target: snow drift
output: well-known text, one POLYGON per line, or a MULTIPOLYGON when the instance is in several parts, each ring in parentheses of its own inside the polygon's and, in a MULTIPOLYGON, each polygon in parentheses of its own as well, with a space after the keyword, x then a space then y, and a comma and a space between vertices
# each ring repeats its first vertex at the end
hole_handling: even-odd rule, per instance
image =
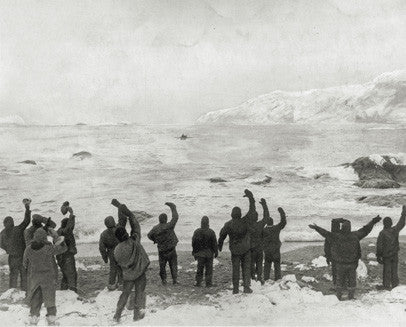
POLYGON ((233 108, 210 112, 200 117, 196 122, 202 124, 265 125, 279 123, 352 123, 356 122, 371 123, 406 123, 406 70, 397 71, 383 74, 366 84, 335 87, 296 92, 275 91, 249 100, 233 108))
POLYGON ((9 115, 11 116, 0 117, 0 125, 25 125, 25 122, 20 116, 16 115, 9 115))

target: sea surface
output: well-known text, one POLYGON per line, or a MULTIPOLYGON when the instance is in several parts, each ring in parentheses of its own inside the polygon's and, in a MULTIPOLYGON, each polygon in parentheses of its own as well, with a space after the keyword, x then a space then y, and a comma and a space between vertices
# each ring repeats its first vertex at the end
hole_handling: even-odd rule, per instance
MULTIPOLYGON (((76 231, 79 242, 95 242, 104 228, 103 219, 109 215, 117 216, 116 209, 110 205, 111 198, 117 198, 133 210, 142 210, 154 216, 141 224, 144 236, 157 221, 161 212, 170 213, 164 202, 171 201, 177 205, 180 217, 176 230, 181 242, 189 244, 194 229, 200 226, 200 220, 203 215, 209 216, 211 227, 217 232, 230 217, 231 207, 240 206, 245 213, 249 204, 242 194, 245 188, 252 190, 257 200, 266 198, 275 221, 279 222, 278 207, 284 207, 289 221, 282 237, 289 241, 308 241, 320 238, 306 226, 311 222, 329 228, 331 218, 342 217, 351 218, 354 228, 360 227, 376 215, 391 216, 397 220, 400 215, 401 208, 376 207, 356 202, 357 198, 365 195, 406 193, 406 188, 386 190, 362 189, 352 185, 358 179, 352 169, 339 166, 362 156, 391 153, 402 157, 406 151, 406 127, 393 125, 308 126, 304 125, 244 126, 141 126, 137 125, 99 126, 10 126, 0 126, 0 217, 13 216, 17 223, 23 219, 22 197, 31 197, 33 211, 53 218, 58 224, 63 217, 59 210, 63 201, 69 200, 77 217, 76 231), (71 156, 80 151, 90 152, 93 156, 81 160, 71 156), (211 183, 210 178, 221 178, 227 182, 211 183), (34 160, 38 165, 18 163, 25 160, 34 160), (185 140, 176 138, 183 133, 191 137, 185 140)), ((258 203, 257 210, 262 218, 262 208, 258 203)), ((373 236, 379 232, 380 227, 374 229, 373 236)))

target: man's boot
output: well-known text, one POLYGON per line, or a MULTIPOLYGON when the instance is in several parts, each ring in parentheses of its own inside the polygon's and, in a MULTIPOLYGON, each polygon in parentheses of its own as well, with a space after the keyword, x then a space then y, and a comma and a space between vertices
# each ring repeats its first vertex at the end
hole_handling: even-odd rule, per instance
POLYGON ((49 326, 54 326, 59 325, 56 321, 56 316, 51 315, 46 317, 48 327, 49 326))
POLYGON ((349 292, 348 299, 352 300, 355 299, 355 291, 354 289, 350 289, 349 292))
POLYGON ((165 285, 163 286, 167 285, 167 283, 166 279, 162 279, 161 281, 162 285, 165 285))
POLYGON ((238 287, 234 287, 233 290, 233 294, 238 294, 239 292, 239 288, 238 287))
POLYGON ((253 293, 253 290, 249 287, 244 287, 244 293, 248 294, 253 293))
POLYGON ((145 309, 141 309, 137 310, 134 310, 134 312, 133 321, 137 321, 143 319, 145 316, 145 309))
POLYGON ((38 324, 39 320, 39 316, 38 316, 32 315, 34 316, 30 316, 29 319, 29 325, 30 325, 34 326, 38 324))

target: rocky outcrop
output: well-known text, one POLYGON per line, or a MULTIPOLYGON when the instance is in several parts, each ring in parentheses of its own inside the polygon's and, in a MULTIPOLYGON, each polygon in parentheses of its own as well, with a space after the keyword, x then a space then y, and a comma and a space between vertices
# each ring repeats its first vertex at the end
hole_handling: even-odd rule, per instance
POLYGON ((218 177, 214 177, 216 178, 211 178, 208 180, 212 183, 222 183, 227 182, 227 180, 223 180, 225 179, 218 177))
POLYGON ((272 177, 268 176, 264 176, 266 177, 262 180, 261 181, 257 181, 251 182, 251 184, 256 185, 264 185, 268 184, 272 181, 272 177))
POLYGON ((397 193, 399 194, 385 195, 377 195, 363 196, 357 199, 357 202, 362 203, 366 203, 373 206, 383 206, 392 208, 393 207, 399 207, 406 203, 406 194, 405 194, 397 193))
POLYGON ((81 151, 77 153, 74 153, 72 156, 72 158, 73 158, 81 160, 89 158, 93 157, 91 156, 93 155, 89 152, 85 151, 81 151))
POLYGON ((141 222, 148 219, 153 217, 152 215, 144 211, 143 211, 136 210, 132 211, 138 221, 141 222))
POLYGON ((355 160, 351 165, 356 173, 357 173, 360 180, 354 184, 363 188, 378 188, 382 189, 391 188, 399 188, 401 185, 406 183, 406 166, 404 165, 395 157, 387 155, 380 156, 375 154, 374 156, 362 157, 355 160))
POLYGON ((37 165, 37 163, 33 160, 25 160, 20 162, 18 163, 20 163, 32 165, 37 165))

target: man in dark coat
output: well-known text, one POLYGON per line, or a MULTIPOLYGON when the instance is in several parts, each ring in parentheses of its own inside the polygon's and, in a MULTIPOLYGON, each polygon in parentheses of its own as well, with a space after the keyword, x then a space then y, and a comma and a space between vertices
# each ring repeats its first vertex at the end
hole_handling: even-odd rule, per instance
POLYGON ((99 245, 99 250, 104 262, 106 263, 109 262, 110 267, 109 276, 109 280, 108 289, 112 290, 116 289, 118 284, 122 284, 122 271, 120 267, 117 263, 114 257, 114 248, 118 245, 119 241, 115 235, 115 232, 117 227, 114 219, 111 215, 105 218, 104 222, 107 229, 102 232, 100 236, 99 245))
POLYGON ((314 224, 309 226, 310 228, 315 230, 322 236, 329 239, 331 246, 331 256, 337 267, 337 282, 336 293, 339 300, 342 300, 342 292, 348 283, 349 289, 348 299, 354 299, 356 284, 356 270, 358 266, 358 262, 361 257, 361 251, 360 240, 367 236, 371 231, 374 225, 382 219, 378 216, 374 218, 366 225, 357 231, 351 232, 351 223, 347 220, 343 220, 340 232, 334 233, 328 231, 314 224))
POLYGON ((280 223, 276 225, 273 224, 273 219, 269 215, 269 210, 265 201, 260 201, 263 207, 264 215, 264 220, 267 222, 262 232, 263 244, 264 252, 265 256, 264 273, 264 280, 270 279, 270 274, 272 262, 274 266, 274 280, 281 279, 281 255, 280 250, 281 246, 280 235, 281 230, 285 227, 287 222, 285 213, 282 208, 278 208, 280 215, 280 223))
POLYGON ((146 252, 140 242, 141 233, 139 224, 135 217, 131 217, 129 220, 131 228, 131 236, 129 236, 124 227, 117 227, 115 233, 115 234, 120 243, 114 248, 114 258, 123 270, 123 291, 118 301, 116 312, 113 318, 116 322, 120 321, 121 315, 133 288, 135 288, 135 299, 133 320, 136 321, 145 317, 146 297, 145 291, 146 285, 146 271, 150 263, 150 261, 146 252))
POLYGON ((66 251, 67 247, 63 240, 63 236, 59 236, 54 230, 48 228, 48 234, 52 236, 55 243, 55 245, 47 241, 47 232, 43 228, 39 228, 34 233, 33 239, 29 246, 25 249, 23 262, 24 266, 27 270, 28 280, 27 299, 30 304, 30 324, 34 325, 38 324, 42 302, 47 309, 47 319, 48 325, 55 325, 56 317, 56 306, 55 302, 57 277, 58 274, 55 260, 55 256, 66 251))
POLYGON ((75 225, 75 216, 72 209, 69 205, 69 202, 64 202, 61 208, 61 211, 63 215, 69 212, 69 218, 64 218, 61 222, 61 226, 57 232, 59 236, 64 236, 65 243, 69 249, 63 253, 57 256, 57 261, 62 273, 61 290, 66 290, 68 289, 77 292, 77 273, 75 260, 75 256, 77 253, 76 243, 75 238, 73 232, 75 225))
POLYGON ((15 226, 13 218, 9 216, 4 219, 3 223, 5 228, 1 232, 1 240, 0 245, 3 250, 5 250, 8 255, 9 272, 9 288, 17 288, 18 277, 20 274, 20 285, 22 290, 26 290, 26 271, 23 266, 23 258, 25 247, 24 232, 30 222, 31 218, 30 204, 31 200, 25 198, 23 201, 25 208, 25 213, 24 220, 19 225, 15 226))
POLYGON ((250 257, 251 253, 250 248, 250 226, 254 220, 256 212, 255 205, 255 201, 252 193, 246 189, 244 196, 249 199, 249 211, 243 218, 239 207, 233 207, 231 214, 232 219, 225 223, 224 227, 221 229, 218 242, 218 247, 219 251, 222 251, 223 244, 226 237, 229 236, 229 246, 231 254, 232 266, 233 294, 239 293, 240 267, 241 265, 243 279, 244 293, 252 293, 250 286, 250 257))
POLYGON ((205 268, 205 279, 206 287, 210 287, 214 285, 212 284, 213 268, 213 256, 215 259, 218 255, 218 248, 216 235, 214 231, 209 228, 209 219, 207 216, 203 216, 201 220, 201 228, 197 229, 194 233, 192 239, 192 245, 193 251, 192 253, 197 262, 196 282, 195 286, 200 287, 203 279, 203 272, 205 268))
POLYGON ((376 254, 378 262, 383 265, 383 288, 389 290, 399 285, 398 268, 398 253, 400 249, 399 246, 399 233, 405 227, 406 211, 406 206, 403 204, 401 216, 398 222, 395 226, 392 226, 392 219, 386 216, 383 220, 384 229, 380 233, 377 240, 377 250, 376 254))
POLYGON ((178 220, 178 215, 176 205, 172 203, 168 202, 164 204, 170 207, 172 214, 172 218, 170 222, 167 222, 168 219, 166 214, 162 213, 159 217, 159 224, 153 227, 147 236, 151 240, 157 245, 159 256, 160 275, 163 286, 168 282, 166 280, 166 263, 168 262, 170 267, 171 275, 173 280, 173 284, 177 284, 177 273, 178 269, 177 264, 177 257, 176 246, 178 242, 178 239, 175 233, 174 229, 178 220))
MULTIPOLYGON (((333 282, 334 288, 336 285, 337 273, 336 268, 336 264, 332 258, 331 249, 331 244, 330 240, 326 237, 324 245, 324 249, 326 260, 329 265, 331 264, 333 282)), ((339 219, 332 219, 331 224, 331 231, 332 233, 336 233, 340 232, 340 223, 344 221, 343 220, 342 218, 337 218, 339 219)))

